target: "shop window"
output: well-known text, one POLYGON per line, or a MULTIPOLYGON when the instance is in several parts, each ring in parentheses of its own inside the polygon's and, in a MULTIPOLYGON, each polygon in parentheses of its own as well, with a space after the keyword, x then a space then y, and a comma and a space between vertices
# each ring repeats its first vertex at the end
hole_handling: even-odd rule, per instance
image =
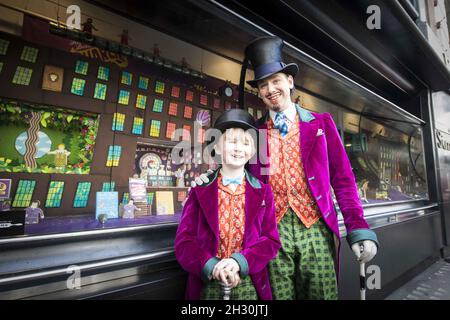
POLYGON ((128 192, 124 192, 123 195, 122 200, 122 204, 127 204, 129 201, 129 194, 128 192))
POLYGON ((143 133, 143 127, 144 119, 139 117, 134 117, 132 132, 133 134, 140 135, 143 133))
POLYGON ((173 116, 177 116, 178 106, 178 104, 173 102, 172 101, 169 105, 169 110, 168 114, 173 116))
POLYGON ((208 102, 208 96, 205 94, 201 94, 200 97, 200 104, 206 106, 207 106, 208 102))
POLYGON ((83 96, 84 94, 85 85, 86 81, 83 79, 77 78, 73 78, 72 83, 71 89, 71 93, 76 95, 83 96))
POLYGON ((119 93, 118 103, 124 105, 128 105, 129 103, 130 96, 130 92, 125 90, 120 90, 119 93))
POLYGON ((215 109, 219 109, 220 107, 220 99, 216 98, 214 98, 213 102, 213 106, 215 109))
POLYGON ((8 40, 0 39, 0 55, 6 55, 9 45, 10 42, 8 40))
POLYGON ((100 83, 96 83, 96 84, 94 92, 94 98, 96 99, 105 100, 106 98, 107 85, 100 83))
POLYGON ((122 131, 124 130, 125 114, 119 113, 114 113, 112 126, 112 130, 115 131, 122 131))
POLYGON ((61 201, 64 188, 64 181, 51 181, 50 184, 45 205, 46 208, 59 208, 61 204, 61 201))
POLYGON ((19 66, 18 66, 15 72, 12 82, 13 84, 24 85, 28 86, 30 84, 31 78, 33 71, 32 69, 19 66))
POLYGON ((187 90, 186 93, 186 101, 192 102, 194 97, 194 95, 193 91, 189 90, 187 90))
POLYGON ((168 122, 167 125, 166 134, 166 138, 171 139, 173 139, 173 136, 176 129, 176 124, 171 122, 168 122))
POLYGON ((155 92, 160 94, 164 94, 165 88, 165 83, 164 83, 160 81, 156 81, 155 88, 155 92))
POLYGON ((163 110, 163 100, 159 99, 155 99, 154 102, 153 107, 153 111, 156 112, 161 113, 163 110))
POLYGON ((130 72, 124 71, 122 73, 121 79, 121 83, 125 85, 129 85, 130 86, 132 84, 132 80, 133 76, 130 72))
POLYGON ((136 100, 136 108, 143 109, 145 109, 146 108, 147 96, 139 94, 138 93, 136 100))
POLYGON ((86 207, 88 202, 91 186, 91 182, 79 182, 77 188, 73 205, 74 208, 82 208, 86 207))
POLYGON ((171 92, 171 96, 175 98, 179 98, 180 96, 180 87, 174 86, 173 85, 171 92))
POLYGON ((184 118, 191 119, 192 117, 193 110, 192 107, 188 106, 185 106, 184 111, 184 118))
POLYGON ((28 62, 35 63, 37 59, 38 55, 39 49, 27 46, 24 46, 20 59, 28 62))
POLYGON ((119 166, 119 164, 121 153, 122 147, 117 145, 112 145, 114 146, 109 146, 106 165, 108 167, 119 166))
POLYGON ((101 80, 108 81, 109 79, 109 75, 110 69, 107 67, 99 66, 98 71, 97 78, 101 80))
POLYGON ((83 75, 87 75, 88 71, 88 66, 89 66, 88 62, 83 61, 79 60, 76 63, 75 69, 75 73, 83 75))
POLYGON ((115 182, 111 181, 113 182, 103 182, 102 187, 102 192, 110 192, 115 190, 115 182))
POLYGON ((139 89, 146 90, 148 89, 149 79, 149 78, 141 76, 139 77, 139 81, 138 85, 139 89))
POLYGON ((18 208, 28 207, 31 203, 32 198, 34 190, 36 185, 36 181, 32 180, 20 180, 19 182, 13 202, 12 206, 18 208))
POLYGON ((160 132, 161 122, 158 120, 152 120, 151 123, 150 131, 149 135, 152 137, 158 137, 160 136, 160 132))
POLYGON ((190 141, 191 136, 190 134, 191 126, 189 125, 183 125, 183 135, 182 137, 183 141, 190 141))

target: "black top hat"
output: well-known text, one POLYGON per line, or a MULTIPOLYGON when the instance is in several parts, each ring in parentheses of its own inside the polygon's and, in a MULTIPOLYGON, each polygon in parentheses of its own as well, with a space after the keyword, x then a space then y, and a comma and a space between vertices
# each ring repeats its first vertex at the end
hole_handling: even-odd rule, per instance
POLYGON ((214 124, 214 128, 215 128, 223 132, 229 128, 241 128, 245 130, 249 129, 253 129, 257 130, 256 120, 246 111, 242 109, 234 109, 230 109, 226 111, 218 117, 214 124))
POLYGON ((254 69, 255 79, 247 82, 250 85, 255 88, 257 87, 257 82, 274 74, 280 72, 286 73, 295 77, 299 69, 297 64, 294 63, 286 64, 282 61, 281 53, 282 53, 283 42, 281 38, 274 36, 270 36, 268 37, 260 37, 250 43, 245 50, 245 56, 250 62, 254 69))

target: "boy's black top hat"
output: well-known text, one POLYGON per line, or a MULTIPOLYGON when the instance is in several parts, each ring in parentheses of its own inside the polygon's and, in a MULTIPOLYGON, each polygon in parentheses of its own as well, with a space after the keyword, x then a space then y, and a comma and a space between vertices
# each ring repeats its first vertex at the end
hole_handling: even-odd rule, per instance
POLYGON ((221 114, 217 119, 214 124, 214 128, 215 128, 223 132, 229 128, 241 128, 245 130, 249 129, 253 129, 257 130, 256 120, 246 111, 242 109, 230 109, 221 114))
POLYGON ((291 75, 295 77, 299 69, 297 64, 294 63, 286 64, 282 61, 282 52, 283 42, 281 38, 274 36, 268 37, 260 37, 250 43, 245 50, 245 56, 250 62, 254 69, 255 79, 247 82, 250 85, 255 88, 257 87, 257 82, 276 73, 281 72, 291 75))

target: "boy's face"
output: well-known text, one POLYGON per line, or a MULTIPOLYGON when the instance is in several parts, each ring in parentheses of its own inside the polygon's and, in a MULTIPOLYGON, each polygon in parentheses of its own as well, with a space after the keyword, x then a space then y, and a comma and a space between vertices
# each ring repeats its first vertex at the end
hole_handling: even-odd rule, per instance
POLYGON ((255 152, 255 148, 253 139, 250 133, 242 129, 238 128, 231 128, 226 130, 219 140, 219 143, 214 146, 216 153, 222 156, 222 165, 237 168, 243 167, 252 157, 255 152))
POLYGON ((277 73, 258 82, 258 91, 260 97, 268 108, 276 112, 283 111, 287 109, 291 103, 290 89, 293 89, 294 84, 293 81, 293 77, 280 72, 281 73, 277 73))

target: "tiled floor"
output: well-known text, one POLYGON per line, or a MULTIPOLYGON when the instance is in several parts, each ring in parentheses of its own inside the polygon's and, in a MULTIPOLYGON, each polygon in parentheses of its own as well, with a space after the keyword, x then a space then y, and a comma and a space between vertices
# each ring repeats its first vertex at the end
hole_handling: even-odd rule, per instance
POLYGON ((386 300, 450 300, 450 263, 444 260, 440 260, 432 265, 426 270, 398 289, 386 298, 386 300))

